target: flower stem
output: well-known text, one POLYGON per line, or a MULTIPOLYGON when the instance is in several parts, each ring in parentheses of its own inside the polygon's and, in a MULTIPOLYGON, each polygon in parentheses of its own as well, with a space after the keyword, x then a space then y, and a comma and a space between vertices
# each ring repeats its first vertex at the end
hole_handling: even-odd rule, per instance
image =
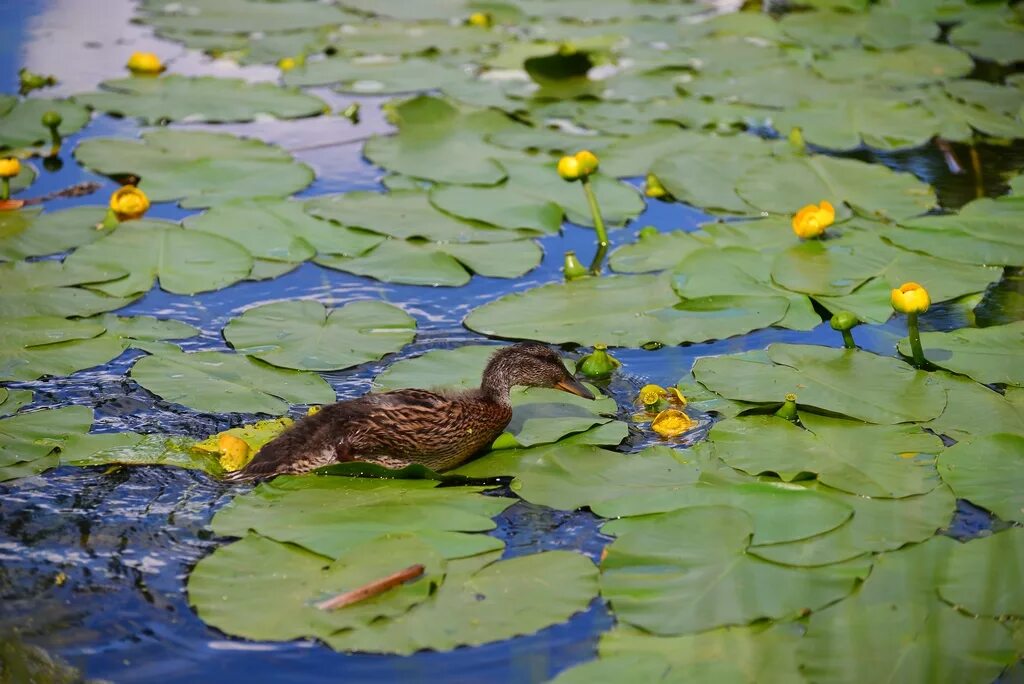
POLYGON ((853 338, 852 332, 848 330, 841 331, 843 338, 844 343, 844 347, 848 349, 856 349, 856 345, 853 338))
POLYGON ((907 319, 908 335, 911 346, 914 365, 920 368, 924 366, 926 362, 921 344, 919 330, 917 313, 907 313, 907 319))
POLYGON ((10 191, 10 181, 8 177, 3 177, 0 181, 0 201, 9 199, 10 191))
POLYGON ((606 230, 597 200, 592 188, 588 177, 582 177, 581 183, 589 204, 598 241, 598 248, 590 267, 591 274, 600 275, 604 258, 609 244, 606 230))

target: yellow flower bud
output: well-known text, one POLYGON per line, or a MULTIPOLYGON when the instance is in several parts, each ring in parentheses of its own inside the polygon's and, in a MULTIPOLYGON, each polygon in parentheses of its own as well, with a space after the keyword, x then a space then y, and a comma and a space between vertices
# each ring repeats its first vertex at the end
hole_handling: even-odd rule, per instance
POLYGON ((657 415, 652 422, 651 428, 661 437, 667 439, 680 435, 690 429, 695 425, 694 421, 681 411, 676 409, 666 409, 657 415))
POLYGON ((651 406, 657 404, 668 395, 665 389, 655 384, 647 384, 639 391, 639 400, 646 406, 651 406))
POLYGON ((835 221, 835 209, 828 201, 822 201, 820 205, 808 205, 799 210, 792 220, 792 227, 797 236, 804 239, 817 237, 824 233, 825 229, 835 221))
POLYGON ((150 202, 144 192, 134 186, 128 185, 120 188, 110 197, 110 208, 115 214, 120 222, 141 218, 146 212, 150 206, 150 202))
POLYGON ((911 314, 923 313, 927 311, 930 305, 930 298, 926 289, 919 284, 914 282, 906 282, 898 288, 891 291, 891 303, 894 310, 900 313, 911 314))
POLYGON ((645 180, 645 187, 644 192, 646 196, 657 199, 662 198, 668 195, 667 191, 656 176, 652 173, 648 173, 645 180))
POLYGON ((493 24, 493 18, 489 13, 483 12, 474 12, 468 17, 467 22, 469 25, 481 28, 490 28, 493 24))
POLYGON ((583 175, 580 162, 575 156, 564 156, 559 161, 557 167, 558 174, 563 180, 570 181, 575 181, 580 179, 583 175))
POLYGON ((0 159, 0 177, 5 178, 12 178, 18 175, 21 169, 20 161, 17 158, 12 157, 0 159))
POLYGON ((598 170, 599 160, 593 153, 588 150, 583 150, 575 153, 575 159, 579 164, 581 176, 589 176, 598 170))
POLYGON ((289 71, 293 69, 298 65, 295 59, 291 57, 286 57, 279 60, 277 64, 278 68, 282 71, 289 71))
POLYGON ((220 454, 220 463, 224 470, 229 472, 238 470, 245 466, 249 459, 249 447, 247 443, 238 437, 225 433, 218 436, 218 450, 220 454))
POLYGON ((160 74, 165 68, 158 56, 153 53, 147 52, 134 52, 130 57, 127 63, 127 67, 133 74, 160 74))

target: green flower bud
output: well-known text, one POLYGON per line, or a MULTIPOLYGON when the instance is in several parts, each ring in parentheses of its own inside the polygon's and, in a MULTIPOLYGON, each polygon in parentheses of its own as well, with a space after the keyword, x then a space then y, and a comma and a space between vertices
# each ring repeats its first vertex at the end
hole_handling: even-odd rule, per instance
POLYGON ((776 411, 775 415, 781 418, 791 421, 796 421, 798 415, 796 402, 797 396, 791 393, 786 395, 784 404, 776 411))
POLYGON ((648 238, 653 237, 659 234, 658 229, 654 226, 649 225, 644 227, 639 231, 638 236, 641 240, 648 238))
POLYGON ((590 378, 599 378, 606 377, 622 364, 619 361, 606 352, 607 347, 603 344, 594 344, 594 351, 590 354, 582 358, 577 364, 577 371, 590 378))
POLYGON ((567 281, 578 279, 589 275, 589 271, 579 260, 576 256, 574 251, 570 250, 565 252, 563 271, 566 282, 567 281))
POLYGON ((833 315, 830 321, 831 328, 837 331, 847 331, 860 324, 860 321, 856 315, 848 311, 840 311, 833 315))
POLYGON ((53 130, 62 124, 63 118, 59 112, 50 110, 44 113, 41 118, 42 125, 53 130))

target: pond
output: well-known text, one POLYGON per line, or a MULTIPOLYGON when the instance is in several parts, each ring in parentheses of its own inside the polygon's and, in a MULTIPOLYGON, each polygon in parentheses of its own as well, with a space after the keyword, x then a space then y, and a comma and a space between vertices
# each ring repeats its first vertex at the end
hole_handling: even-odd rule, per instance
POLYGON ((718 3, 385 1, 34 0, 2 4, 0 39, 0 155, 49 146, 49 132, 14 120, 35 98, 58 98, 64 135, 59 157, 24 157, 13 197, 47 201, 0 213, 0 308, 6 319, 0 345, 0 681, 338 681, 547 681, 565 671, 564 681, 832 681, 881 677, 978 682, 1020 679, 1024 637, 1021 583, 1024 466, 1023 285, 1024 18, 1005 4, 809 2, 803 11, 764 13, 718 3), (504 446, 457 470, 472 481, 290 476, 259 486, 224 482, 219 460, 193 446, 224 431, 379 389, 474 383, 491 348, 520 338, 545 341, 576 363, 601 342, 622 365, 592 384, 608 397, 595 405, 521 392, 504 446), (333 573, 378 577, 388 556, 426 564, 426 578, 387 595, 370 617, 311 618, 303 604, 353 586, 324 580, 333 573), (566 251, 589 263, 596 236, 581 184, 558 179, 556 160, 587 147, 601 159, 592 184, 611 229, 605 274, 564 282, 566 251), (681 436, 659 437, 637 397, 644 385, 678 386, 693 426, 681 436), (921 281, 933 300, 921 317, 926 370, 912 367, 907 315, 891 311, 890 291, 904 281, 921 281), (108 198, 135 175, 153 203, 142 219, 102 228, 108 198), (822 240, 794 237, 791 215, 828 198, 836 215, 822 240), (155 52, 167 73, 119 82, 133 52, 155 52), (346 317, 334 333, 324 332, 322 311, 255 307, 311 299, 346 317), (21 67, 59 80, 17 101, 21 67), (859 320, 851 352, 829 319, 843 309, 859 320), (798 424, 772 414, 795 392, 798 424), (285 344, 260 334, 266 326, 296 330, 285 344))

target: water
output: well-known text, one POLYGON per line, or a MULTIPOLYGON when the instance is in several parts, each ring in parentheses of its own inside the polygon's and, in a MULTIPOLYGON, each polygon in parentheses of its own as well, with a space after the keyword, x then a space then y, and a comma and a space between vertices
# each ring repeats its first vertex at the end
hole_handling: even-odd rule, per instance
MULTIPOLYGON (((224 485, 198 472, 153 468, 67 468, 0 486, 0 635, 15 629, 26 643, 37 644, 93 677, 120 682, 271 681, 350 682, 390 680, 474 682, 485 676, 494 681, 542 681, 565 668, 593 657, 598 635, 613 623, 600 600, 568 622, 526 637, 446 654, 424 653, 406 657, 338 654, 316 643, 255 644, 228 638, 205 626, 185 603, 184 582, 193 565, 225 540, 213 538, 207 527, 213 513, 245 487, 224 485)), ((273 281, 246 283, 190 298, 155 290, 119 313, 173 317, 201 328, 202 334, 183 343, 187 350, 223 350, 222 326, 247 307, 275 300, 308 297, 333 305, 370 298, 397 303, 418 320, 417 338, 398 355, 353 370, 325 374, 342 399, 366 392, 371 378, 395 358, 413 356, 429 349, 485 340, 460 325, 469 310, 504 294, 560 280, 561 253, 574 248, 585 263, 593 249, 593 231, 569 225, 562 235, 540 240, 546 256, 538 269, 515 281, 475 277, 465 288, 447 289, 385 284, 307 264, 273 281)), ((101 79, 115 75, 132 49, 150 49, 173 60, 175 71, 273 79, 277 70, 210 61, 150 37, 146 28, 128 24, 132 8, 127 0, 0 0, 0 93, 17 91, 17 68, 59 72, 65 80, 54 93, 65 94, 91 89, 101 79)), ((97 430, 155 432, 201 437, 250 420, 252 415, 202 415, 167 404, 127 378, 126 373, 138 352, 129 352, 107 366, 48 381, 14 384, 35 390, 35 406, 87 405, 95 408, 97 430)), ((360 158, 361 140, 388 129, 375 98, 360 98, 364 121, 355 127, 340 119, 245 124, 216 127, 281 144, 317 170, 318 179, 302 196, 358 189, 380 189, 381 172, 360 158)), ((638 387, 645 383, 674 384, 701 356, 761 348, 777 341, 840 345, 840 337, 825 324, 810 332, 764 330, 731 340, 653 350, 616 350, 625 371, 607 388, 625 409, 638 387)), ((877 156, 877 162, 914 173, 936 186, 944 205, 956 208, 977 195, 1001 193, 1006 170, 1024 165, 1024 146, 977 149, 984 171, 980 179, 972 175, 968 148, 953 145, 953 154, 968 171, 954 175, 947 157, 937 148, 877 156)), ((520 502, 499 516, 494 534, 505 542, 508 556, 556 548, 577 550, 597 560, 607 539, 598 532, 599 520, 587 512, 562 512, 520 502)), ((95 197, 53 201, 48 209, 103 202, 116 185, 79 167, 67 154, 82 137, 138 135, 136 123, 102 116, 66 143, 63 169, 42 173, 30 194, 39 195, 88 180, 102 184, 95 197)), ((654 202, 629 228, 612 232, 612 246, 632 242, 641 226, 690 230, 709 217, 683 205, 654 202)), ((905 334, 900 321, 861 327, 856 330, 858 344, 876 353, 893 354, 896 340, 905 334)), ((971 315, 968 307, 949 305, 936 307, 921 319, 924 329, 943 330, 964 326, 971 315)), ((977 310, 998 323, 1007 301, 1021 301, 1021 278, 1008 278, 977 310)), ((949 533, 963 537, 986 533, 993 523, 984 512, 963 503, 949 533)), ((149 215, 177 220, 191 213, 169 205, 157 205, 149 215)), ((317 90, 337 110, 353 99, 317 90)), ((635 437, 622 449, 635 450, 645 445, 635 437)))

